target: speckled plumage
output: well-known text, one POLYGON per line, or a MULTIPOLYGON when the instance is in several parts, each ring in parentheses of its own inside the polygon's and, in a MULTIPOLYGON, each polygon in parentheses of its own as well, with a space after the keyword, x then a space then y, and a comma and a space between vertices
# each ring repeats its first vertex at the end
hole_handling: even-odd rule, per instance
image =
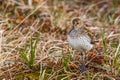
MULTIPOLYGON (((68 41, 71 46, 75 49, 80 51, 81 52, 82 52, 85 51, 83 52, 91 50, 93 47, 93 45, 91 43, 91 38, 86 30, 87 29, 83 26, 79 26, 81 25, 77 23, 77 25, 73 24, 72 27, 68 33, 68 37, 67 35, 68 39, 68 41)), ((78 21, 78 20, 77 19, 77 21, 78 21)))

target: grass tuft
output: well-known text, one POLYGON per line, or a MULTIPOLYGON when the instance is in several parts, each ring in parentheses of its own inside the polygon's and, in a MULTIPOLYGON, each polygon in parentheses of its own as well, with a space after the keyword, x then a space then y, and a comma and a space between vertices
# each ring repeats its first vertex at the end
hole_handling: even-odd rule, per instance
POLYGON ((20 54, 25 64, 26 62, 29 67, 32 67, 34 63, 36 50, 37 46, 38 38, 33 42, 32 37, 30 39, 30 45, 29 49, 30 47, 30 52, 28 54, 30 55, 27 55, 27 48, 20 50, 20 54), (30 57, 27 57, 28 56, 30 57))

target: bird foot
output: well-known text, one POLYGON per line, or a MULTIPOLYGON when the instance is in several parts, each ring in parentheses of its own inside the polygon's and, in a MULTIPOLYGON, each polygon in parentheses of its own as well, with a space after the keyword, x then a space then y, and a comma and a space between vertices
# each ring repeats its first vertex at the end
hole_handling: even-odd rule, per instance
POLYGON ((83 74, 86 70, 86 65, 85 64, 81 64, 80 67, 81 74, 82 72, 83 74))

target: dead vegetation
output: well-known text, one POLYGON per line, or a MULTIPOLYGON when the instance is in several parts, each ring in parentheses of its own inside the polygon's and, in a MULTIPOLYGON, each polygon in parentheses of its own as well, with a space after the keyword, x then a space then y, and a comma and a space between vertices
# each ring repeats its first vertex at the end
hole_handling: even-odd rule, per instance
POLYGON ((120 52, 120 8, 120 0, 3 0, 5 1, 0 0, 0 30, 4 30, 2 37, 2 44, 1 46, 2 50, 0 54, 0 79, 6 80, 11 79, 30 80, 34 79, 39 80, 120 80, 120 58, 119 60, 120 52), (80 17, 82 21, 86 24, 86 26, 96 33, 96 36, 100 43, 96 45, 94 49, 87 53, 87 57, 86 62, 87 69, 85 72, 85 74, 80 72, 82 68, 79 65, 81 64, 80 59, 81 59, 81 55, 78 51, 74 50, 68 45, 67 40, 67 33, 70 28, 70 24, 73 17, 80 17))

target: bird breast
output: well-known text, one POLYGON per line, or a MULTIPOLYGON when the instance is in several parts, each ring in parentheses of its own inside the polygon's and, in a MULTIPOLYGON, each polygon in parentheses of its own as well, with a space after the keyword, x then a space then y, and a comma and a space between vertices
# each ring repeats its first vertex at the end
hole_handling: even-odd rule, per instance
POLYGON ((89 36, 85 35, 77 36, 75 38, 75 34, 74 37, 70 35, 68 35, 68 41, 71 46, 75 49, 81 51, 79 52, 87 51, 91 50, 93 47, 92 43, 91 45, 91 40, 89 36))

